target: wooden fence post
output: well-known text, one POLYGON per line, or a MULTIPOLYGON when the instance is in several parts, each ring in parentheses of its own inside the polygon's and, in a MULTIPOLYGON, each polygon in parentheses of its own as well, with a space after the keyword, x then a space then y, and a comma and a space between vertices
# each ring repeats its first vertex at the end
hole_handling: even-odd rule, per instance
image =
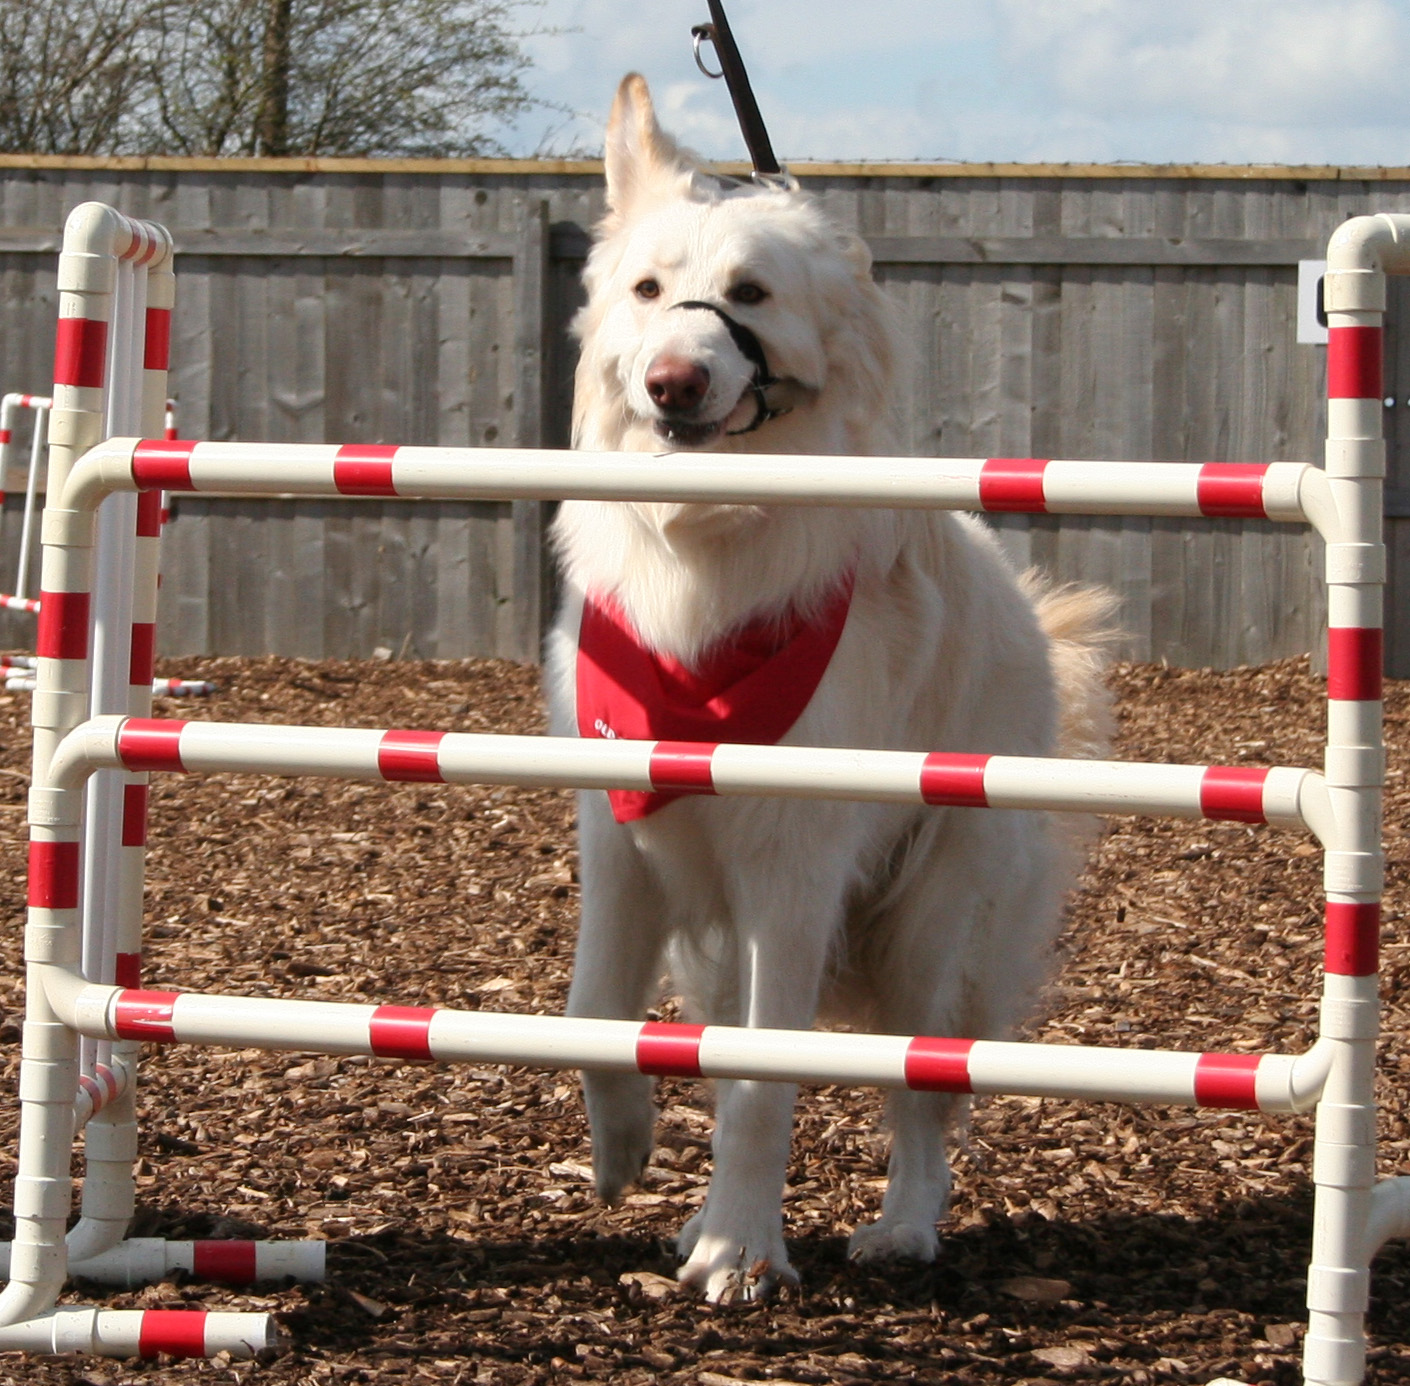
MULTIPOLYGON (((514 395, 515 447, 531 448, 543 446, 545 385, 544 376, 549 240, 548 202, 534 196, 519 205, 516 221, 516 247, 513 261, 515 378, 514 395)), ((546 507, 542 501, 518 500, 511 502, 513 599, 499 608, 505 620, 497 633, 497 643, 505 655, 538 663, 548 616, 549 582, 545 536, 546 507)))

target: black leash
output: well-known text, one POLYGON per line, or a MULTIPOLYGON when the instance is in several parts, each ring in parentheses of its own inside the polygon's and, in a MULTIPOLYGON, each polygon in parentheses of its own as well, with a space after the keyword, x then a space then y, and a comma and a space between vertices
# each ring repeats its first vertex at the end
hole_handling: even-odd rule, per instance
POLYGON ((723 10, 722 0, 708 0, 712 23, 694 26, 692 30, 697 65, 707 77, 725 79, 753 165, 756 178, 765 179, 782 177, 783 170, 774 153, 742 60, 723 10), (712 73, 705 65, 701 55, 701 43, 708 40, 714 46, 722 71, 712 73))
MULTIPOLYGON (((737 46, 724 13, 722 0, 708 0, 712 23, 692 27, 696 63, 704 76, 725 79, 752 162, 755 182, 776 182, 787 178, 774 153, 737 46), (711 42, 719 59, 721 71, 713 72, 705 65, 701 50, 703 41, 711 42)), ((723 322, 740 353, 753 365, 753 376, 748 387, 756 409, 753 419, 743 428, 730 431, 732 436, 753 432, 771 420, 793 411, 792 401, 770 402, 772 387, 789 384, 772 373, 760 337, 721 307, 708 301, 692 300, 675 303, 672 308, 712 312, 723 322)))

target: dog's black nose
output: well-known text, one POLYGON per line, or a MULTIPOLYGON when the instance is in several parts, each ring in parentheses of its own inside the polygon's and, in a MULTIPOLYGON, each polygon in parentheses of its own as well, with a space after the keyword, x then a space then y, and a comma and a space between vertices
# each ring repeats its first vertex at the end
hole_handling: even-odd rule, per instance
POLYGON ((709 372, 699 364, 681 356, 661 355, 650 365, 645 376, 645 386, 652 401, 663 411, 674 413, 687 412, 697 407, 706 395, 710 382, 709 372))

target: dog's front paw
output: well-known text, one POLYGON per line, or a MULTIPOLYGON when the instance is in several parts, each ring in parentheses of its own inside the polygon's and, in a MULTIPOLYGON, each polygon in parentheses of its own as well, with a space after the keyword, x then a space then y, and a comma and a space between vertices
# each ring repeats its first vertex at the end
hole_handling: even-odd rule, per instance
POLYGON ((683 1230, 677 1244, 680 1249, 689 1238, 692 1243, 687 1259, 678 1272, 678 1280, 684 1285, 700 1292, 709 1303, 723 1305, 765 1300, 784 1287, 797 1287, 800 1279, 788 1260, 781 1236, 747 1242, 702 1230, 692 1233, 701 1218, 698 1214, 683 1230))
POLYGON ((884 1216, 876 1222, 856 1229, 849 1240, 848 1259, 862 1263, 900 1260, 932 1263, 938 1255, 939 1241, 935 1227, 900 1220, 890 1221, 884 1216))
POLYGON ((592 1161, 597 1194, 605 1203, 615 1203, 626 1188, 638 1180, 652 1153, 656 1109, 650 1099, 651 1080, 632 1075, 604 1074, 585 1074, 585 1089, 592 1139, 592 1161))

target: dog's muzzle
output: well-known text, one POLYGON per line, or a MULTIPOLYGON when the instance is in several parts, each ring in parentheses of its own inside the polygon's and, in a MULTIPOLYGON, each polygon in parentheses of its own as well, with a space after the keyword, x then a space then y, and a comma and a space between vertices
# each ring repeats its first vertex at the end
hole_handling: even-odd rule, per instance
POLYGON ((719 306, 706 301, 690 300, 671 305, 671 309, 703 310, 713 313, 724 323, 736 347, 753 366, 753 374, 745 390, 752 395, 755 406, 754 418, 744 427, 728 431, 728 437, 754 432, 766 423, 794 410, 801 394, 808 393, 808 387, 793 379, 777 377, 771 371, 763 344, 754 331, 734 318, 719 306))

